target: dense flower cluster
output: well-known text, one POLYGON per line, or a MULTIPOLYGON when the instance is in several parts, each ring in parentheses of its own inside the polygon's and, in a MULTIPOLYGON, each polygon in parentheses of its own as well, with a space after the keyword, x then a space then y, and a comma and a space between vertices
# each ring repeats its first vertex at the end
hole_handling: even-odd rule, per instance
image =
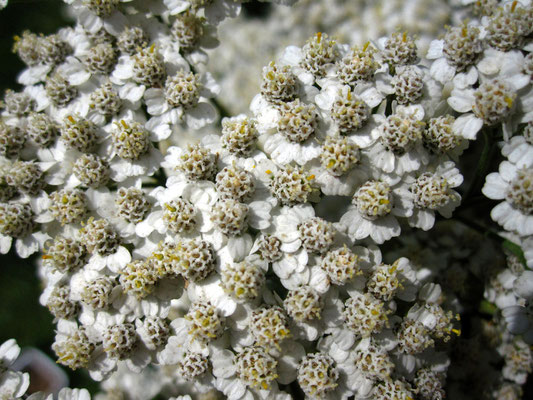
MULTIPOLYGON (((432 13, 437 25, 419 18, 412 32, 367 27, 372 42, 348 33, 352 9, 341 0, 303 1, 310 16, 329 8, 322 26, 338 28, 338 36, 315 31, 299 45, 279 46, 280 56, 263 67, 247 114, 231 115, 220 105, 234 100, 225 87, 232 78, 229 70, 221 88, 209 72, 210 49, 217 46, 217 27, 240 13, 241 0, 65 0, 77 23, 48 36, 25 32, 15 40, 14 50, 27 66, 18 78, 23 90, 4 93, 0 124, 0 253, 14 248, 21 258, 42 252, 39 268, 44 289, 39 302, 52 312, 57 328, 53 348, 59 363, 72 369, 87 369, 94 380, 102 381, 103 398, 196 395, 219 391, 229 399, 384 399, 462 399, 481 392, 486 399, 518 398, 533 366, 533 244, 533 125, 532 46, 533 6, 530 1, 431 1, 392 1, 359 7, 375 20, 375 8, 381 8, 379 26, 393 23, 395 13, 432 13), (469 283, 474 278, 486 284, 482 303, 494 318, 478 336, 461 337, 461 313, 474 314, 469 283), (467 216, 482 194, 495 201, 490 217, 506 231, 490 233, 508 251, 507 257, 465 227, 485 228, 467 216), (487 376, 471 365, 485 359, 487 376), (475 381, 469 388, 461 373, 475 381), (501 160, 497 173, 491 162, 501 160), (491 151, 498 142, 501 155, 491 151), (449 16, 454 25, 443 28, 449 16)), ((28 388, 28 374, 8 370, 19 349, 11 340, 0 347, 0 397, 21 398, 28 388)), ((87 392, 71 391, 62 398, 87 398, 87 392)), ((305 18, 295 6, 293 19, 305 18)), ((293 0, 272 1, 292 6, 293 0)))

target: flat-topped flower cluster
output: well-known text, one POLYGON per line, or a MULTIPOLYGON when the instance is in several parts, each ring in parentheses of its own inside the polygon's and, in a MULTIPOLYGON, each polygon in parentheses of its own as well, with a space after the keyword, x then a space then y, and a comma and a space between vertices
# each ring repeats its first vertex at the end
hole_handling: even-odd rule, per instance
MULTIPOLYGON (((324 33, 316 33, 302 46, 286 46, 280 57, 263 68, 260 88, 250 104, 251 114, 220 117, 215 96, 225 96, 206 67, 209 49, 217 45, 216 25, 240 12, 240 0, 65 0, 78 20, 75 26, 44 37, 25 31, 13 47, 28 67, 18 76, 24 90, 5 92, 0 124, 0 252, 7 253, 13 245, 22 258, 41 252, 40 272, 44 287, 40 301, 54 315, 58 330, 52 347, 60 363, 73 369, 84 368, 108 390, 127 392, 147 379, 154 382, 142 389, 148 399, 160 392, 172 396, 220 391, 230 399, 290 399, 298 393, 312 399, 442 399, 451 355, 448 342, 460 336, 459 312, 464 311, 452 281, 462 275, 449 275, 434 253, 425 260, 384 251, 391 242, 404 240, 413 248, 423 242, 416 234, 432 230, 438 219, 452 217, 464 195, 461 155, 479 135, 491 143, 502 140, 500 169, 488 175, 482 193, 499 202, 490 215, 524 251, 486 286, 485 298, 500 308, 512 334, 522 335, 524 340, 505 333, 498 351, 506 363, 489 398, 499 398, 505 390, 519 392, 532 366, 533 319, 529 303, 533 297, 533 255, 533 101, 531 43, 533 8, 529 1, 477 2, 470 20, 447 28, 441 39, 432 41, 426 54, 408 32, 398 32, 361 45, 343 44, 324 33), (123 380, 136 381, 127 389, 123 380)), ((12 397, 21 397, 27 389, 24 374, 9 375, 12 397)), ((453 257, 464 258, 465 253, 454 249, 453 257)), ((11 355, 11 341, 1 347, 11 355)))

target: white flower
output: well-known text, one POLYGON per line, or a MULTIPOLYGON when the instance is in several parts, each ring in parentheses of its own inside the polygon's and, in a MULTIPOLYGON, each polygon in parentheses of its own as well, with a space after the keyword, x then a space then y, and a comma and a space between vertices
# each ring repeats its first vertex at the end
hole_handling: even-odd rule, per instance
POLYGON ((187 10, 197 11, 201 8, 208 22, 216 25, 227 17, 234 18, 239 15, 241 8, 240 2, 233 0, 214 0, 206 3, 206 4, 192 0, 163 0, 171 15, 179 14, 187 10))
POLYGON ((207 73, 197 74, 190 72, 188 67, 180 69, 167 77, 163 88, 150 88, 145 91, 144 96, 148 113, 154 116, 148 122, 147 126, 150 131, 157 132, 167 132, 166 139, 171 131, 171 126, 183 121, 191 128, 196 130, 214 121, 217 112, 207 100, 217 95, 220 89, 211 75, 207 73))
POLYGON ((454 110, 464 114, 457 118, 453 128, 467 139, 474 139, 476 134, 483 125, 490 126, 503 123, 504 134, 507 138, 513 130, 514 126, 524 118, 524 112, 528 112, 527 105, 530 100, 531 93, 520 94, 519 91, 529 83, 529 77, 522 73, 521 67, 523 56, 521 52, 508 52, 504 53, 486 50, 486 57, 480 66, 479 73, 476 68, 471 67, 464 73, 457 74, 453 80, 454 87, 447 101, 454 110), (480 86, 475 90, 473 85, 477 82, 479 76, 480 86), (512 115, 516 115, 516 118, 508 118, 512 115))
POLYGON ((406 201, 398 190, 401 189, 396 184, 395 180, 383 174, 380 180, 368 180, 359 187, 354 194, 352 200, 352 204, 340 219, 339 225, 348 235, 353 242, 364 239, 370 236, 376 243, 380 244, 396 236, 400 235, 401 230, 398 222, 395 216, 409 217, 412 212, 407 206, 406 201))
POLYGON ((424 127, 423 119, 425 114, 424 108, 420 105, 412 105, 408 106, 398 106, 393 114, 386 117, 377 113, 376 117, 380 123, 378 127, 373 130, 372 135, 379 139, 365 152, 373 166, 387 173, 393 173, 401 177, 404 173, 417 170, 429 162, 429 157, 427 151, 423 148, 422 139, 424 127))
POLYGON ((533 217, 532 212, 533 196, 531 182, 533 178, 533 169, 523 164, 514 164, 508 161, 503 161, 500 165, 499 172, 492 173, 487 175, 485 184, 482 190, 483 194, 491 199, 498 200, 506 200, 499 203, 491 212, 492 219, 509 231, 517 232, 521 236, 533 235, 533 217))
MULTIPOLYGON (((315 216, 315 212, 311 204, 302 204, 291 207, 283 207, 274 218, 272 235, 280 241, 279 249, 282 253, 281 257, 272 261, 273 272, 280 278, 282 284, 289 289, 294 289, 301 285, 309 282, 311 270, 308 266, 309 258, 312 253, 325 253, 334 243, 336 230, 332 223, 315 216)), ((319 292, 326 292, 328 285, 319 292)))
POLYGON ((315 105, 303 103, 299 99, 276 106, 272 105, 261 96, 256 96, 250 107, 258 121, 257 128, 259 135, 258 141, 266 153, 277 163, 286 164, 294 161, 301 165, 319 156, 320 152, 319 138, 323 137, 323 124, 319 120, 315 105))
POLYGON ((25 372, 26 373, 11 370, 9 367, 13 364, 18 357, 20 352, 20 348, 14 339, 9 339, 0 346, 0 397, 4 399, 21 398, 29 387, 30 381, 29 373, 25 372))
MULTIPOLYGON (((212 182, 206 181, 190 182, 181 174, 167 178, 166 188, 158 187, 151 192, 150 196, 157 199, 150 212, 143 221, 136 225, 136 233, 141 237, 147 237, 155 231, 163 238, 166 234, 170 238, 176 234, 193 237, 200 233, 206 233, 213 230, 213 224, 210 218, 210 212, 217 199, 215 186, 212 182)), ((218 237, 213 237, 213 243, 217 249, 221 247, 223 239, 218 237)))
POLYGON ((88 31, 92 33, 97 33, 101 28, 114 35, 118 35, 127 24, 127 19, 118 9, 120 3, 126 3, 133 0, 118 0, 104 1, 64 0, 66 3, 71 4, 78 20, 83 27, 88 31))
POLYGON ((412 208, 412 214, 408 219, 410 225, 427 231, 433 227, 435 220, 435 210, 447 218, 450 218, 454 209, 460 204, 461 198, 460 194, 453 189, 462 183, 463 177, 452 161, 447 161, 434 167, 419 171, 418 176, 408 175, 404 178, 405 186, 403 186, 402 195, 410 204, 409 208, 412 208))

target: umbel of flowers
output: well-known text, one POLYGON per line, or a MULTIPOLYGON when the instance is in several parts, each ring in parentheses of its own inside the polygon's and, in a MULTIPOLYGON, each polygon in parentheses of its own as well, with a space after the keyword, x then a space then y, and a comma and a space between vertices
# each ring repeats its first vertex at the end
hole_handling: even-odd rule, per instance
MULTIPOLYGON (((470 354, 464 354, 473 338, 460 339, 460 312, 471 310, 465 292, 469 275, 488 279, 483 300, 494 307, 494 323, 479 336, 491 346, 473 348, 478 356, 503 360, 501 370, 490 367, 491 383, 482 389, 486 398, 518 398, 532 366, 533 320, 533 238, 533 68, 532 47, 533 8, 529 1, 481 1, 468 8, 453 4, 458 21, 423 49, 415 36, 399 30, 367 43, 345 44, 319 31, 300 46, 288 46, 264 68, 248 115, 226 115, 216 99, 225 95, 207 69, 208 51, 217 45, 216 28, 221 21, 240 13, 241 0, 128 0, 65 0, 77 23, 48 36, 25 32, 15 39, 14 49, 26 66, 17 79, 24 89, 5 92, 0 124, 0 251, 5 254, 13 247, 21 258, 40 252, 39 271, 44 288, 40 301, 55 317, 56 337, 52 347, 59 363, 72 369, 86 369, 106 392, 147 399, 156 396, 206 395, 217 390, 230 399, 422 399, 465 398, 457 371, 472 374, 470 354), (465 231, 441 222, 456 215, 465 224, 465 211, 476 202, 475 191, 495 201, 490 216, 505 232, 492 232, 511 252, 502 269, 495 255, 486 271, 480 268, 497 250, 455 240, 465 231), (486 143, 475 175, 461 171, 481 135, 486 143), (501 165, 490 169, 487 149, 499 142, 501 165), (423 247, 435 235, 432 247, 423 247)), ((8 369, 19 350, 10 340, 0 347, 0 396, 21 399, 28 387, 28 375, 8 369)), ((64 398, 88 397, 87 391, 63 391, 64 398)))

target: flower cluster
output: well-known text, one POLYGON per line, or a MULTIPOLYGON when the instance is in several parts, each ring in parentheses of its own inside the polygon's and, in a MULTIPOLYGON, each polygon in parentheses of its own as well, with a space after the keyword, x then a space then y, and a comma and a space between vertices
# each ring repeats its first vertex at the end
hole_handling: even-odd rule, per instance
MULTIPOLYGON (((14 50, 27 67, 19 76, 22 91, 5 91, 0 122, 0 252, 7 253, 13 247, 21 258, 40 252, 39 270, 44 289, 39 301, 55 316, 56 336, 52 347, 59 363, 72 369, 86 369, 109 395, 137 393, 140 398, 221 392, 230 400, 261 398, 284 400, 303 394, 309 399, 440 399, 446 396, 459 398, 464 384, 456 371, 473 374, 474 351, 464 354, 475 337, 460 338, 460 313, 474 314, 471 281, 486 283, 483 303, 495 320, 478 336, 488 343, 478 354, 501 361, 492 384, 482 390, 487 398, 516 398, 532 369, 533 315, 533 100, 531 42, 533 7, 529 1, 459 2, 446 3, 433 17, 453 15, 456 25, 445 28, 437 40, 434 26, 374 33, 380 39, 357 43, 357 38, 314 31, 301 46, 289 45, 262 69, 247 114, 229 115, 216 96, 231 102, 231 94, 221 89, 209 71, 210 49, 217 46, 216 28, 241 10, 240 0, 65 0, 77 24, 47 36, 25 32, 15 40, 14 50), (468 234, 464 224, 480 229, 467 212, 482 195, 497 201, 490 215, 506 232, 490 232, 510 253, 505 261, 488 242, 468 234), (496 157, 503 159, 497 172, 490 172, 496 157), (501 156, 491 149, 500 141, 501 156)), ((10 397, 22 397, 28 386, 26 374, 9 372, 10 397)), ((6 355, 5 370, 15 352, 12 341, 0 348, 6 355)), ((423 14, 435 1, 407 2, 423 14)), ((329 0, 318 6, 318 11, 341 2, 329 0)), ((331 16, 331 24, 350 16, 331 16)), ((390 2, 397 10, 406 4, 390 2)))

